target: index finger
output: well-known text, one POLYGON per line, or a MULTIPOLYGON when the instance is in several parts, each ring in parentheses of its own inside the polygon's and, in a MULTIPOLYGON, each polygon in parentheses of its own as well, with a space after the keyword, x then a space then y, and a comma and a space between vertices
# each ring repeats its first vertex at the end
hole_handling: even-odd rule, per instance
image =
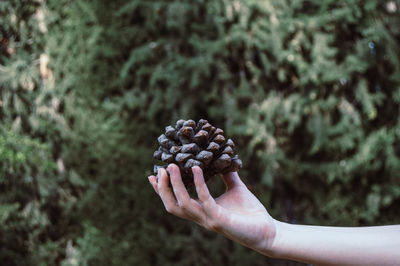
POLYGON ((165 169, 164 168, 160 168, 159 170, 158 168, 158 173, 159 179, 157 185, 158 185, 157 190, 158 188, 159 195, 167 211, 173 213, 177 212, 177 203, 173 194, 172 190, 168 185, 168 179, 169 179, 165 169))

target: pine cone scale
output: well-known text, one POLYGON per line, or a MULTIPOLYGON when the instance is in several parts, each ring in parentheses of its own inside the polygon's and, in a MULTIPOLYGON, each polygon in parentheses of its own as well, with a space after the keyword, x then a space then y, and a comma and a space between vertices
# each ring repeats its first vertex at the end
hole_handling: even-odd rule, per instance
MULTIPOLYGON (((183 181, 186 186, 193 186, 193 177, 191 169, 194 166, 200 166, 203 170, 205 180, 209 180, 213 176, 217 174, 225 174, 231 171, 237 171, 242 167, 242 163, 238 156, 234 154, 234 142, 230 139, 226 140, 223 129, 214 127, 206 119, 200 119, 197 123, 193 120, 177 120, 175 127, 169 125, 165 129, 165 133, 160 135, 157 140, 160 146, 153 154, 153 158, 167 164, 172 163, 176 163, 180 168, 183 181)), ((158 165, 154 165, 155 175, 160 167, 165 168, 167 165, 162 166, 158 165)))

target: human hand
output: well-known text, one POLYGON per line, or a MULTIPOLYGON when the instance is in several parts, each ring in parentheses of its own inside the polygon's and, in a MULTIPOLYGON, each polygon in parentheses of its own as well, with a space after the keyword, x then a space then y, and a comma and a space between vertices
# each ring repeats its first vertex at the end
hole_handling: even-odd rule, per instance
POLYGON ((226 187, 226 192, 214 200, 210 194, 205 182, 201 168, 196 166, 192 168, 195 186, 198 197, 198 199, 194 199, 190 197, 182 181, 179 169, 175 164, 171 164, 167 167, 171 177, 168 177, 165 169, 159 169, 158 174, 158 182, 156 176, 148 176, 149 180, 157 194, 159 195, 167 211, 168 212, 181 218, 191 220, 200 225, 212 231, 220 233, 226 237, 266 255, 270 255, 275 237, 276 233, 275 221, 256 197, 249 191, 236 172, 228 173, 222 177, 226 187), (169 186, 169 179, 169 178, 173 187, 169 186))
POLYGON ((181 179, 179 168, 171 163, 168 167, 170 178, 164 169, 158 169, 158 183, 155 176, 149 176, 149 180, 156 192, 162 200, 166 209, 170 213, 185 219, 191 220, 208 229, 219 233, 233 240, 268 256, 289 259, 311 264, 326 265, 400 265, 400 253, 398 252, 400 245, 400 237, 394 237, 400 235, 400 225, 368 227, 337 227, 294 225, 281 222, 273 219, 264 207, 242 182, 236 172, 224 175, 223 180, 226 186, 226 192, 216 199, 211 196, 204 181, 202 170, 198 167, 193 167, 194 181, 198 199, 191 199, 181 179), (169 186, 169 178, 173 186, 169 186))

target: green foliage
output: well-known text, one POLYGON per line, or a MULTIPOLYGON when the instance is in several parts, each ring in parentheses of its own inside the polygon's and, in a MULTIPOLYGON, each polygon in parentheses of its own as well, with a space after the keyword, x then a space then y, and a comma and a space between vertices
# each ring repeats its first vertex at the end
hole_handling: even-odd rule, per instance
POLYGON ((55 262, 60 252, 57 234, 62 233, 57 216, 62 208, 68 209, 68 205, 64 201, 69 195, 62 195, 63 191, 57 192, 58 182, 54 178, 55 166, 50 157, 48 147, 38 141, 25 136, 16 134, 8 129, 2 127, 0 139, 0 188, 1 192, 0 203, 0 242, 1 246, 0 253, 0 258, 4 265, 29 265, 44 262, 51 264, 55 262))
POLYGON ((349 225, 382 224, 395 222, 396 204, 399 199, 399 181, 396 173, 399 169, 399 139, 398 102, 395 97, 399 92, 398 81, 400 74, 397 68, 400 64, 399 49, 387 44, 396 43, 397 30, 393 30, 392 25, 398 19, 389 15, 387 4, 370 1, 368 5, 361 7, 351 0, 344 6, 326 0, 326 4, 307 2, 308 6, 268 6, 257 18, 252 24, 255 32, 258 25, 265 24, 265 16, 274 17, 278 9, 282 11, 282 17, 267 24, 256 34, 257 38, 263 38, 262 49, 273 51, 268 61, 270 72, 275 73, 280 83, 269 82, 274 76, 262 76, 262 71, 249 69, 251 79, 246 80, 249 86, 268 87, 273 91, 260 98, 253 97, 245 121, 247 129, 237 131, 250 137, 248 152, 266 165, 260 181, 272 189, 282 185, 291 194, 284 196, 294 210, 287 210, 287 216, 303 222, 319 224, 349 225), (393 52, 397 55, 389 59, 388 55, 393 52), (297 10, 294 18, 291 10, 297 10), (347 15, 337 17, 334 13, 347 15))
MULTIPOLYGON (((240 175, 276 218, 291 222, 345 226, 399 223, 400 181, 400 131, 399 110, 400 96, 399 1, 363 1, 308 1, 209 0, 184 1, 128 0, 106 1, 12 1, 0 2, 0 261, 5 265, 282 265, 288 262, 271 260, 189 223, 167 215, 146 179, 151 172, 156 138, 165 126, 180 118, 205 118, 225 129, 227 135, 234 138, 238 152, 245 163, 240 175)), ((216 195, 222 192, 221 181, 209 184, 216 195)))
POLYGON ((79 186, 69 181, 72 170, 66 168, 61 152, 65 142, 68 142, 68 129, 63 112, 64 99, 60 99, 58 91, 53 90, 51 74, 46 65, 45 42, 44 34, 47 26, 40 16, 45 8, 37 1, 3 1, 0 5, 0 121, 0 260, 2 265, 57 265, 64 257, 67 240, 74 237, 74 228, 79 227, 72 210, 77 199, 79 186))

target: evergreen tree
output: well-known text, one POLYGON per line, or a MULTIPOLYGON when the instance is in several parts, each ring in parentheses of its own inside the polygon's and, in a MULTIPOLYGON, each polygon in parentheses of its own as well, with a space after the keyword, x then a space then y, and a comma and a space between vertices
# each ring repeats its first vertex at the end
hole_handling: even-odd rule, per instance
POLYGON ((54 81, 51 71, 48 67, 48 57, 45 37, 47 30, 44 18, 45 6, 39 1, 1 1, 0 6, 0 162, 0 259, 2 265, 58 265, 65 257, 65 249, 74 227, 78 226, 71 211, 79 195, 75 192, 78 187, 70 179, 69 168, 67 172, 61 153, 63 142, 68 140, 66 122, 63 116, 63 101, 54 90, 54 81))
MULTIPOLYGON (((399 106, 400 98, 399 1, 356 0, 336 1, 301 0, 297 1, 222 0, 168 1, 155 0, 79 1, 14 1, 0 3, 0 191, 0 260, 7 265, 286 265, 285 261, 271 260, 189 223, 168 215, 144 177, 152 172, 152 153, 157 146, 156 139, 165 126, 181 118, 206 119, 224 129, 227 136, 234 139, 244 167, 239 174, 276 218, 288 222, 327 225, 375 225, 399 222, 400 182, 397 173, 400 167, 400 137, 399 106)), ((223 187, 221 181, 210 182, 210 189, 217 195, 223 187)))

